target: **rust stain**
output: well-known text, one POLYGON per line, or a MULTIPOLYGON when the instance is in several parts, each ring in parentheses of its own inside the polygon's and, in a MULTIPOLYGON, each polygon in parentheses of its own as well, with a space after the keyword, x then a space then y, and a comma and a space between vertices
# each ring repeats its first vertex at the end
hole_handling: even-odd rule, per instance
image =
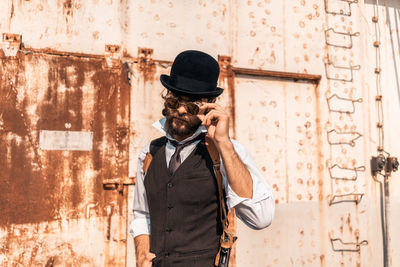
MULTIPOLYGON (((73 7, 72 0, 65 0, 63 3, 63 14, 65 14, 67 16, 72 16, 73 14, 73 7)), ((68 21, 66 18, 66 22, 68 23, 68 21)))
POLYGON ((14 15, 14 1, 12 1, 11 6, 10 16, 9 21, 9 28, 11 25, 11 20, 13 19, 14 15))
POLYGON ((228 108, 232 124, 233 135, 232 138, 236 138, 236 126, 235 113, 236 115, 235 106, 235 75, 232 68, 233 68, 231 64, 231 57, 227 56, 220 56, 222 55, 218 56, 218 61, 220 69, 220 73, 219 80, 220 82, 226 79, 228 88, 224 88, 228 91, 229 100, 230 99, 228 108))
MULTIPOLYGON (((130 88, 124 71, 114 72, 102 68, 101 60, 52 56, 44 56, 39 54, 25 55, 21 53, 16 60, 2 58, 0 66, 0 116, 3 124, 0 130, 0 167, 2 171, 0 179, 3 185, 0 189, 0 203, 3 208, 0 220, 0 227, 15 224, 34 223, 59 219, 61 207, 66 207, 69 211, 67 218, 84 217, 84 211, 79 208, 81 203, 89 200, 81 185, 85 178, 86 165, 82 162, 92 162, 96 174, 93 182, 95 194, 92 201, 103 203, 116 196, 105 193, 102 187, 102 179, 127 176, 129 105, 130 88), (94 132, 93 152, 71 151, 37 151, 39 130, 65 130, 65 122, 70 123, 72 131, 89 130, 94 132), (36 103, 37 93, 42 87, 25 93, 24 88, 30 77, 26 76, 24 66, 29 65, 38 66, 40 62, 48 62, 48 84, 43 101, 35 104, 35 115, 27 111, 28 103, 36 103), (94 88, 84 90, 97 90, 95 94, 94 118, 84 118, 83 111, 87 108, 83 93, 85 83, 85 74, 91 72, 95 73, 91 78, 94 88), (62 186, 65 180, 70 180, 70 186, 62 186), (36 115, 38 119, 34 126, 31 121, 36 115), (110 95, 111 87, 119 87, 110 95), (103 147, 109 147, 105 152, 103 147)), ((122 205, 124 200, 120 200, 122 205)))
POLYGON ((155 81, 155 77, 156 67, 155 62, 152 58, 153 53, 153 49, 147 48, 138 48, 138 52, 137 67, 140 73, 143 75, 145 84, 147 82, 153 83, 154 79, 155 81))

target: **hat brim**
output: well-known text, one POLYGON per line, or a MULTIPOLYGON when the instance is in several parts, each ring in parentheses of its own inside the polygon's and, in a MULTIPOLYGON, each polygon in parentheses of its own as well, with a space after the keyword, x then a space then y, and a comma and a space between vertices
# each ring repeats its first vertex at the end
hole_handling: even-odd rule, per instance
POLYGON ((163 74, 160 76, 160 80, 163 86, 174 93, 191 97, 200 97, 202 98, 217 97, 222 94, 222 93, 224 89, 219 87, 216 87, 214 91, 202 91, 204 92, 198 91, 193 91, 187 90, 183 88, 179 88, 171 85, 169 81, 170 80, 170 76, 163 74))

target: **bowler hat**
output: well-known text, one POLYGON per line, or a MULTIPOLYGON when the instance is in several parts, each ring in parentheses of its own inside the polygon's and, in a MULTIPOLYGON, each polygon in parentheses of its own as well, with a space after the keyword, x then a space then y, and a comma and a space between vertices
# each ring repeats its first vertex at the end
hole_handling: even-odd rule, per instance
POLYGON ((174 61, 170 72, 170 76, 163 74, 160 76, 160 80, 164 87, 165 87, 174 93, 180 95, 184 95, 192 97, 204 98, 217 97, 223 92, 222 88, 217 87, 217 83, 219 75, 219 66, 217 61, 212 57, 204 52, 192 50, 188 50, 178 54, 174 61))

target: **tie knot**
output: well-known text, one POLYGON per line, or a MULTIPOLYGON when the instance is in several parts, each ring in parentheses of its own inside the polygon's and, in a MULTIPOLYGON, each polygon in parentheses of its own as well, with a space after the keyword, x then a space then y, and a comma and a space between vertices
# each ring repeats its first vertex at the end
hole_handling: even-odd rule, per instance
POLYGON ((177 170, 181 163, 180 157, 180 153, 183 148, 189 145, 198 140, 202 139, 203 135, 200 135, 195 138, 182 144, 179 144, 177 141, 171 140, 168 141, 176 148, 174 153, 171 157, 168 168, 171 175, 173 175, 176 170, 177 170))
POLYGON ((169 141, 176 149, 177 150, 179 149, 180 150, 184 148, 185 146, 189 145, 194 142, 198 140, 201 140, 203 135, 201 133, 200 135, 193 139, 181 144, 178 144, 180 143, 174 140, 169 140, 169 141))

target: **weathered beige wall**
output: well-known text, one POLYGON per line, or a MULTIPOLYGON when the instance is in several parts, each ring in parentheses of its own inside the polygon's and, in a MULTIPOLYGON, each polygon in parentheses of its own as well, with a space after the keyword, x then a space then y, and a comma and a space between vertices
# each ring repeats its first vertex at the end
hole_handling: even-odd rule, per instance
MULTIPOLYGON (((380 266, 382 262, 382 246, 379 216, 379 186, 370 175, 369 158, 377 154, 378 139, 377 122, 375 60, 376 50, 373 44, 377 39, 372 19, 375 1, 367 0, 352 4, 336 0, 256 1, 220 0, 178 1, 46 0, 9 0, 0 2, 0 32, 21 33, 25 48, 43 49, 103 55, 106 43, 120 45, 124 59, 129 65, 131 74, 129 176, 135 176, 136 158, 140 148, 158 134, 150 125, 161 115, 159 92, 163 91, 158 79, 160 74, 169 72, 169 64, 157 62, 145 69, 135 63, 138 47, 153 48, 153 59, 172 61, 176 54, 185 49, 200 49, 214 56, 223 55, 232 56, 232 66, 239 67, 316 74, 323 75, 319 84, 239 75, 235 76, 234 89, 224 77, 220 83, 229 92, 221 100, 225 107, 235 107, 236 137, 250 149, 273 189, 277 205, 275 220, 270 228, 262 231, 251 231, 239 222, 237 228, 239 237, 236 254, 237 266, 380 266), (368 245, 362 245, 359 252, 334 252, 329 238, 340 238, 345 242, 368 241, 368 245), (329 206, 329 201, 335 195, 351 193, 363 194, 360 203, 340 203, 329 206), (334 98, 326 100, 335 94, 354 101, 354 113, 338 113, 335 109, 352 111, 352 101, 334 98), (337 32, 360 34, 351 37, 324 32, 331 28, 337 32), (338 180, 330 177, 353 177, 357 173, 357 181, 338 180), (352 71, 338 68, 333 65, 341 67, 360 66, 352 71), (360 135, 354 142, 354 147, 348 143, 360 135), (332 168, 336 165, 349 170, 332 168), (337 142, 346 144, 330 145, 337 142)), ((379 18, 381 65, 381 85, 383 98, 385 150, 394 156, 400 156, 400 143, 396 141, 400 134, 399 41, 400 5, 396 0, 379 1, 377 8, 379 18)), ((395 253, 400 247, 399 232, 395 226, 400 217, 399 200, 399 172, 390 177, 391 196, 390 233, 391 238, 392 266, 400 265, 400 256, 395 253)), ((128 238, 127 265, 134 266, 132 239, 128 238)), ((84 235, 88 220, 83 220, 76 235, 84 235)), ((4 238, 15 230, 3 229, 1 233, 4 238)), ((131 193, 128 202, 131 207, 133 197, 131 193)), ((49 237, 44 242, 53 242, 53 237, 49 237)), ((46 82, 36 81, 39 87, 46 82)), ((23 224, 17 227, 27 227, 31 225, 23 224)))

